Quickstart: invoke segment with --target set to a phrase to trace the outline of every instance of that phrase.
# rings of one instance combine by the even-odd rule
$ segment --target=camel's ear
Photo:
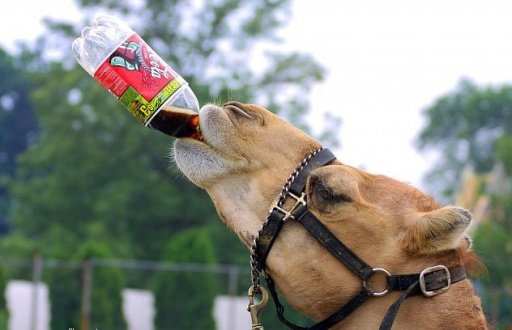
[[[470,212],[464,208],[451,206],[447,206],[442,208],[423,214],[407,228],[402,240],[409,252],[420,254],[430,254],[438,252],[457,248],[463,242],[467,243],[467,239],[464,233],[472,220],[472,216]]]

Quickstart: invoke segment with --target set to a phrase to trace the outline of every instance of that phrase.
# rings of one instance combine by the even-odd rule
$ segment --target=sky
[[[310,54],[328,71],[326,80],[312,88],[312,112],[309,119],[315,123],[325,111],[335,113],[343,119],[339,134],[342,146],[333,149],[340,160],[374,173],[384,174],[422,188],[422,177],[434,164],[434,154],[419,154],[414,143],[425,121],[421,113],[439,97],[454,90],[461,78],[468,78],[480,85],[512,83],[512,0],[320,0],[314,1],[294,0],[292,18],[281,34],[285,41],[281,47]],[[0,22],[0,44],[8,49],[13,48],[13,39],[31,40],[43,32],[41,17],[54,17],[70,19],[80,16],[71,0],[6,0]]]

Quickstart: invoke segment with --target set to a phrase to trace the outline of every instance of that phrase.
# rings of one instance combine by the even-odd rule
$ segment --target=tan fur
[[[461,264],[469,265],[477,263],[464,233],[471,220],[471,215],[464,209],[452,206],[440,207],[432,199],[413,187],[384,176],[370,174],[335,160],[333,164],[316,169],[309,176],[306,190],[309,209],[345,244],[361,258],[373,267],[383,267],[393,274],[419,273],[427,267],[442,264],[449,267]],[[209,193],[220,216],[249,248],[268,213],[269,207],[294,169],[306,155],[320,147],[319,143],[273,114],[258,106],[234,103],[223,108],[210,105],[201,108],[200,125],[205,143],[190,139],[179,139],[174,144],[174,156],[178,167],[189,179]],[[274,279],[280,291],[296,309],[317,320],[327,317],[350,299],[361,287],[361,282],[297,223],[289,220],[284,226],[268,256],[266,270]],[[393,329],[487,329],[479,298],[475,296],[471,282],[464,280],[453,285],[447,293],[431,298],[416,296],[407,300],[398,313]],[[346,319],[337,325],[336,329],[377,329],[390,305],[397,299],[399,293],[391,293],[381,298],[372,298]],[[378,288],[383,280],[376,277],[371,284]]]

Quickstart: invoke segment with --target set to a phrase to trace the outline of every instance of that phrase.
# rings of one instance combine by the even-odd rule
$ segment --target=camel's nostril
[[[249,119],[254,119],[254,117],[249,114],[245,109],[245,107],[241,103],[233,101],[224,104],[224,108],[232,111],[236,114],[246,118]]]

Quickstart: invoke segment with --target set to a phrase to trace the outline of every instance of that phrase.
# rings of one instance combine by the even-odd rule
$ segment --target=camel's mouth
[[[236,140],[236,134],[234,127],[240,127],[240,122],[235,118],[242,118],[246,120],[255,120],[255,117],[246,110],[243,104],[233,101],[224,104],[222,107],[211,104],[206,105],[200,110],[199,114],[188,110],[178,109],[174,108],[168,111],[176,112],[174,117],[176,121],[174,125],[181,125],[183,129],[172,136],[180,138],[190,138],[206,144],[213,147],[216,146],[222,149],[228,147],[224,143],[228,141],[232,141]]]
[[[217,152],[224,153],[232,147],[232,143],[237,140],[237,133],[235,127],[233,116],[228,113],[232,112],[240,116],[244,113],[246,117],[253,118],[238,108],[228,103],[222,107],[211,104],[206,105],[197,113],[187,113],[188,117],[182,116],[175,119],[188,122],[181,124],[184,129],[180,134],[175,134],[174,137],[196,140],[212,148],[217,150]]]
[[[190,124],[193,131],[190,135],[186,136],[182,136],[185,137],[187,137],[198,141],[201,142],[205,142],[204,137],[201,130],[200,124],[199,115],[197,115],[190,120]]]
[[[201,142],[204,142],[204,135],[203,137],[202,132],[199,124],[199,120],[197,120],[198,122],[197,121],[196,131],[195,135],[194,135],[190,137]]]
[[[179,136],[174,143],[173,153],[178,168],[193,182],[203,188],[234,172],[246,167],[248,162],[245,155],[247,151],[248,133],[247,125],[249,121],[253,121],[253,117],[241,109],[241,105],[230,103],[222,107],[211,104],[203,106],[199,112],[189,123],[194,129],[188,134]]]

